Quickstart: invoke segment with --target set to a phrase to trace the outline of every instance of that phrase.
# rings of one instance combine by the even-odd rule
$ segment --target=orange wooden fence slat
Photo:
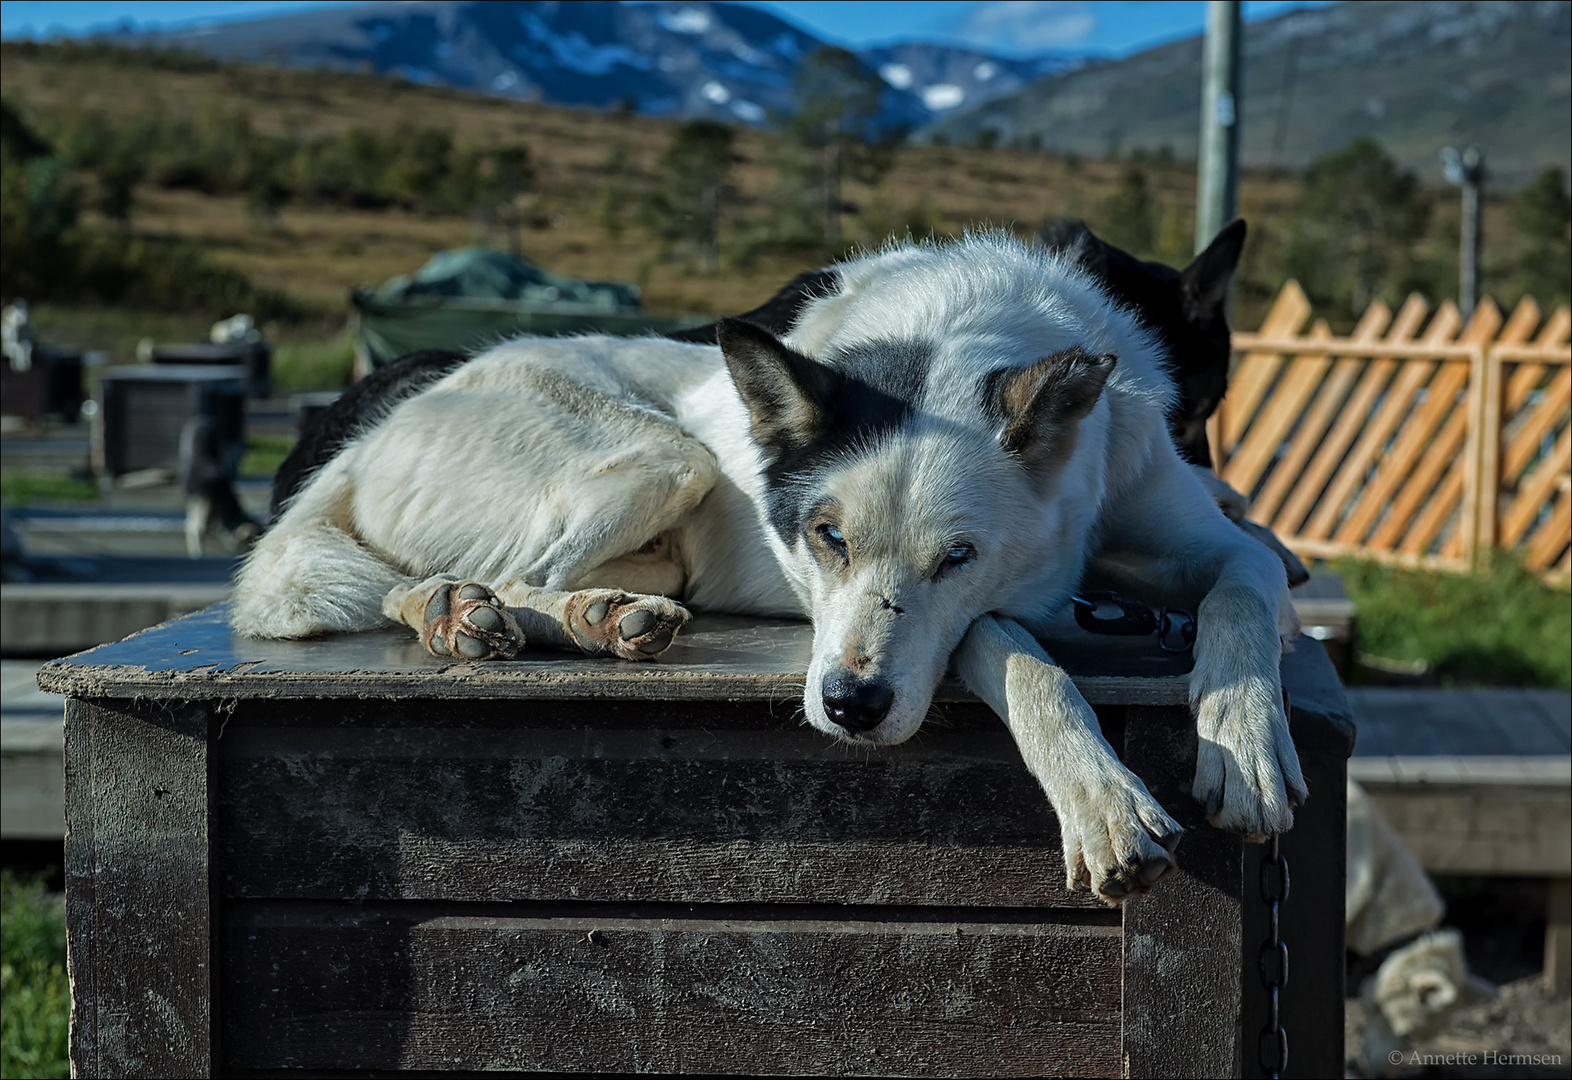
[[[1340,464],[1319,505],[1302,530],[1303,535],[1328,538],[1355,494],[1366,482],[1373,462],[1411,406],[1414,394],[1428,379],[1435,366],[1434,361],[1415,360],[1407,363],[1392,361],[1398,369],[1382,399],[1364,424],[1357,440],[1344,461]]]
[[[1399,546],[1400,551],[1414,556],[1426,552],[1451,519],[1463,509],[1467,467],[1465,457],[1458,457],[1451,462],[1445,476]],[[1456,540],[1458,533],[1471,527],[1472,522],[1465,517],[1451,539]],[[1455,543],[1450,557],[1461,557],[1460,547]]]
[[[1250,494],[1282,444],[1284,437],[1300,414],[1303,402],[1318,386],[1331,359],[1323,356],[1289,357],[1285,372],[1228,461],[1223,478],[1238,491]],[[1330,327],[1321,320],[1312,330],[1310,340],[1325,340],[1331,337]]]
[[[1449,415],[1419,463],[1392,503],[1388,514],[1367,541],[1370,546],[1377,548],[1392,548],[1398,545],[1414,516],[1429,498],[1442,499],[1443,494],[1438,487],[1441,478],[1458,460],[1458,455],[1465,447],[1468,430],[1468,414],[1466,401]],[[1461,496],[1461,472],[1457,495]]]
[[[1347,542],[1357,542],[1368,532],[1397,489],[1412,473],[1443,419],[1455,411],[1466,413],[1468,402],[1458,400],[1459,393],[1468,385],[1470,374],[1468,363],[1454,362],[1444,363],[1426,388],[1427,399],[1416,406],[1389,450],[1384,453],[1375,474],[1360,495],[1355,507],[1335,533],[1333,538]]]
[[[1501,434],[1503,414],[1503,364],[1492,355],[1483,362],[1483,377],[1475,393],[1475,439],[1468,459],[1471,475],[1464,497],[1474,517],[1471,537],[1474,550],[1487,550],[1495,546],[1498,532]],[[1524,297],[1517,306],[1492,348],[1521,346],[1535,332],[1541,313],[1538,304],[1530,297]]]
[[[1364,363],[1364,370],[1331,430],[1316,449],[1295,491],[1275,517],[1271,527],[1289,535],[1305,535],[1301,525],[1313,509],[1325,486],[1343,458],[1345,451],[1357,436],[1371,407],[1398,366],[1397,359],[1384,358]],[[1391,344],[1402,344],[1410,340],[1422,321],[1427,309],[1423,301],[1415,295],[1410,297],[1391,324],[1384,342]]]
[[[1271,523],[1281,503],[1301,476],[1310,457],[1321,444],[1323,436],[1366,362],[1356,358],[1329,358],[1332,373],[1321,383],[1281,459],[1273,469],[1264,487],[1253,501],[1251,519],[1277,527]],[[1391,320],[1390,309],[1378,300],[1369,307],[1349,340],[1357,346],[1376,342]]]
[[[1555,494],[1559,477],[1567,472],[1572,463],[1572,428],[1563,430],[1551,453],[1541,460],[1523,480],[1517,497],[1502,518],[1500,529],[1500,542],[1502,547],[1513,547],[1522,539],[1542,510],[1548,498]]]
[[[1502,486],[1511,486],[1517,482],[1519,475],[1543,440],[1565,417],[1566,411],[1572,403],[1572,369],[1562,367],[1551,381],[1542,400],[1534,406],[1527,419],[1516,431],[1502,454],[1500,474]]]
[[[1559,568],[1564,574],[1567,568],[1569,543],[1572,543],[1572,497],[1563,491],[1557,499],[1549,519],[1535,532],[1534,540],[1528,547],[1524,560],[1526,566],[1531,570],[1542,572],[1549,569],[1556,560],[1558,555],[1562,555]]]
[[[1572,335],[1572,311],[1565,305],[1555,308],[1540,334],[1535,340],[1536,344],[1544,347],[1565,346]]]
[[[1409,372],[1414,390],[1407,400],[1388,400],[1391,411],[1391,445],[1377,448],[1369,466],[1375,470],[1359,491],[1342,524],[1337,528],[1332,539],[1356,544],[1371,527],[1385,507],[1387,497],[1413,466],[1426,441],[1455,397],[1458,389],[1447,376],[1447,369],[1461,370],[1465,382],[1468,376],[1466,366],[1455,361],[1432,366],[1427,360],[1410,365]],[[1458,308],[1449,299],[1438,311],[1421,341],[1429,347],[1450,344],[1462,321]],[[1428,380],[1432,369],[1437,372],[1436,380]],[[1420,402],[1422,391],[1428,396]]]
[[[1281,364],[1282,356],[1277,353],[1252,353],[1246,355],[1236,366],[1230,376],[1227,408],[1223,411],[1221,427],[1225,452],[1230,452],[1237,444],[1246,424],[1252,419],[1258,402],[1267,389]],[[1291,337],[1296,334],[1310,315],[1311,308],[1308,299],[1296,282],[1290,281],[1279,294],[1258,332],[1262,335]]]

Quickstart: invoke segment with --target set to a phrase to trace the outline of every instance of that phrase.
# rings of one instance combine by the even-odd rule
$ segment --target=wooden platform
[[[696,619],[661,663],[644,665],[534,653],[510,663],[440,663],[396,631],[303,644],[239,641],[212,610],[41,669],[42,686],[72,696],[66,711],[67,899],[74,1000],[73,1061],[78,1075],[370,1075],[383,1072],[612,1071],[936,1076],[1257,1075],[1255,1037],[1267,1014],[1256,963],[1268,916],[1258,894],[1259,848],[1205,827],[1189,794],[1196,736],[1185,706],[1188,659],[1082,635],[1050,645],[1096,708],[1107,737],[1187,830],[1177,876],[1117,911],[1065,890],[1057,824],[1001,722],[954,683],[941,688],[936,716],[916,739],[881,751],[852,750],[801,724],[799,699],[812,631],[799,623]],[[1289,1075],[1333,1075],[1342,1062],[1343,778],[1352,733],[1331,665],[1312,643],[1284,660],[1294,730],[1313,795],[1282,845],[1295,874],[1281,924],[1294,961],[1281,1009],[1293,1048]]]
[[[1348,773],[1362,784],[1405,843],[1431,873],[1548,878],[1550,882],[1545,953],[1545,986],[1561,997],[1572,991],[1572,694],[1558,690],[1354,688],[1347,695],[1360,732]]]
[[[1572,877],[1572,696],[1565,691],[1512,689],[1445,690],[1439,689],[1355,688],[1346,691],[1359,731],[1349,774],[1362,784],[1427,869],[1442,873],[1552,877]]]

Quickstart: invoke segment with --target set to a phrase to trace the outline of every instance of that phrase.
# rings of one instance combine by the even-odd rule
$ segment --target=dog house
[[[1287,1076],[1341,1075],[1343,1038],[1344,777],[1353,734],[1333,668],[1313,640],[1283,658],[1293,732],[1312,794],[1280,848],[1293,873],[1276,924],[1293,964],[1274,1006],[1261,975],[1278,962],[1264,893],[1283,889],[1265,847],[1207,827],[1189,794],[1197,736],[1185,705],[1189,659],[1141,643],[1066,633],[1050,646],[1095,708],[1108,740],[1186,829],[1178,874],[1118,910],[1066,889],[1056,821],[1000,719],[954,684],[942,685],[930,723],[908,744],[874,751],[844,747],[803,724],[798,710],[812,631],[803,623],[700,617],[654,665],[528,652],[513,662],[447,663],[428,657],[402,629],[300,643],[235,639],[220,606],[43,667],[39,684],[70,697],[66,708],[67,906],[73,999],[72,1060],[76,1076],[471,1075],[499,1071],[986,1076],[1259,1076],[1287,1033]]]

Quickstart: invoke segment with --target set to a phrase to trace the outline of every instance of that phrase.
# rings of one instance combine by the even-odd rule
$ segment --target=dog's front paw
[[[426,605],[421,640],[429,652],[438,657],[470,660],[507,659],[515,655],[524,644],[524,635],[516,621],[489,587],[476,583],[453,582],[441,584]]]
[[[665,597],[627,594],[611,590],[591,589],[576,593],[570,601],[568,612],[569,628],[574,638],[586,652],[593,654],[611,654],[628,660],[648,660],[657,657],[669,647],[679,629],[692,617],[683,606]]]
[[[1175,852],[1183,830],[1133,776],[1110,781],[1071,800],[1059,815],[1069,889],[1089,889],[1107,904],[1115,907],[1130,896],[1145,893],[1176,868]]]
[[[1201,685],[1191,688],[1198,732],[1197,768],[1192,793],[1205,807],[1209,821],[1217,827],[1244,834],[1247,839],[1257,841],[1292,828],[1293,808],[1309,797],[1289,731],[1278,688],[1266,679],[1246,677],[1225,685]]]

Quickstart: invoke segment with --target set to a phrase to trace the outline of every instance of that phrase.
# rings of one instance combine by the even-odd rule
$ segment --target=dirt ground
[[[1531,975],[1500,986],[1498,998],[1457,1009],[1438,1032],[1417,1042],[1405,1055],[1404,1062],[1384,1075],[1403,1078],[1484,1078],[1493,1077],[1544,1078],[1572,1076],[1572,999],[1550,999],[1545,993],[1539,975]],[[1361,1050],[1366,1022],[1365,1007],[1355,998],[1345,1005],[1346,1057],[1352,1065]],[[1557,1059],[1545,1064],[1502,1063],[1500,1059],[1511,1055]]]
[[[1447,923],[1463,931],[1471,972],[1498,985],[1498,996],[1458,1008],[1433,1032],[1405,1050],[1404,1061],[1382,1075],[1400,1078],[1536,1078],[1572,1077],[1572,998],[1551,999],[1544,991],[1541,972],[1544,928],[1545,887],[1542,881],[1470,878],[1438,879],[1437,883],[1448,903]],[[1355,995],[1345,1003],[1345,1056],[1351,1077],[1360,1075],[1353,1067],[1362,1048],[1367,1021],[1366,1009]],[[1510,1057],[1549,1059],[1538,1063],[1501,1061]]]

